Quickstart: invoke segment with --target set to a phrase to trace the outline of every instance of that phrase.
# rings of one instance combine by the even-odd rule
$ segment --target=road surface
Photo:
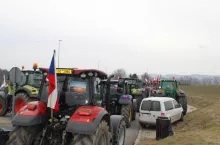
[[[134,145],[135,142],[138,135],[140,126],[139,127],[138,120],[138,113],[136,113],[136,119],[134,122],[133,120],[131,125],[126,131],[125,145]],[[10,114],[9,114],[5,117],[0,117],[0,126],[11,126],[10,122],[11,120]]]

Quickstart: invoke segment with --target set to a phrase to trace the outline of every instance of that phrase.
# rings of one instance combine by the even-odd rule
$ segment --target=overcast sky
[[[220,74],[220,40],[220,1],[218,0],[113,0],[36,0],[35,2],[28,0],[0,0],[0,68],[4,68],[9,69],[14,66],[20,67],[24,65],[26,69],[32,68],[32,63],[37,62],[40,66],[49,67],[54,49],[58,50],[58,40],[61,39],[60,62],[60,67],[98,68],[98,60],[100,60],[99,68],[109,73],[118,68],[123,68],[129,73],[136,73],[140,74],[144,72],[166,74],[170,73],[181,74]]]

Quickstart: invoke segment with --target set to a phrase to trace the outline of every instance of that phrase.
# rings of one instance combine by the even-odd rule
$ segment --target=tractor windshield
[[[83,105],[89,102],[90,101],[89,94],[89,80],[87,79],[83,79],[78,77],[58,76],[57,77],[57,86],[59,101],[60,106],[65,105],[71,106],[78,105]],[[48,94],[48,89],[49,85],[48,80],[46,84],[45,82],[41,95],[41,100],[47,102]]]
[[[110,95],[114,95],[118,93],[117,91],[118,83],[114,83],[116,84],[110,84]],[[106,95],[107,89],[107,85],[106,84],[102,84],[101,87],[101,95],[102,97]]]
[[[166,81],[161,83],[161,88],[167,90],[175,90],[177,88],[176,83],[177,82],[171,81]]]
[[[43,74],[39,72],[27,71],[27,72],[25,71],[21,73],[21,84],[20,84],[21,86],[28,85],[32,86],[36,88],[40,88],[42,77],[43,79]]]
[[[40,88],[42,77],[43,79],[43,74],[39,73],[30,73],[28,77],[28,84],[31,86],[38,88]]]

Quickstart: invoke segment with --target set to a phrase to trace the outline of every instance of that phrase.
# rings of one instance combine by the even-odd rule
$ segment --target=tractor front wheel
[[[8,113],[7,112],[6,100],[1,97],[0,98],[0,116],[4,116]]]
[[[27,104],[32,101],[33,101],[37,100],[33,98],[30,98],[27,94],[22,92],[22,93],[15,94],[17,95],[15,97],[14,100],[15,98],[14,111],[16,115],[17,113],[21,108]]]
[[[180,97],[179,96],[178,101],[182,106],[183,110],[183,115],[186,115],[187,111],[187,100],[186,96],[182,96],[184,97]]]
[[[137,108],[136,109],[138,113],[139,111],[140,105],[144,97],[145,96],[140,95],[138,96],[137,97]]]
[[[130,105],[122,105],[121,110],[121,115],[124,116],[125,121],[126,123],[126,127],[129,128],[131,124],[132,116],[132,106]]]
[[[9,134],[9,139],[6,143],[6,145],[37,145],[36,142],[39,143],[36,138],[37,135],[43,130],[41,126],[37,125],[33,126],[30,126],[26,127],[20,126],[16,126]]]
[[[109,126],[108,126],[106,121],[103,120],[99,125],[96,130],[92,135],[76,134],[74,134],[74,136],[70,144],[71,145],[108,145],[110,144],[109,131]]]

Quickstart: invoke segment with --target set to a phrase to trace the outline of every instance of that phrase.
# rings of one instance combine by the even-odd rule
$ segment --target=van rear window
[[[148,111],[161,111],[160,102],[158,101],[153,101],[147,100],[149,101],[143,101],[141,108],[141,110]]]

